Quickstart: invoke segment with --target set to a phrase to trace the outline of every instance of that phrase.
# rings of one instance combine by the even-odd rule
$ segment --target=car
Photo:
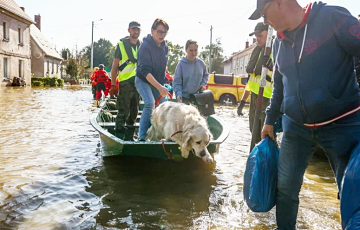
[[[248,80],[248,76],[239,76],[219,74],[211,74],[208,81],[207,85],[207,89],[211,90],[214,96],[214,100],[219,102],[220,104],[235,105],[240,101],[245,90],[246,84]],[[250,96],[247,101],[250,102]]]

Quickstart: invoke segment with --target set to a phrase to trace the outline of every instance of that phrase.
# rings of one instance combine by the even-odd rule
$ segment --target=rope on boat
[[[164,139],[160,140],[162,141],[162,146],[165,153],[168,157],[168,158],[172,158],[171,154],[170,153],[166,151],[164,142],[166,141]]]

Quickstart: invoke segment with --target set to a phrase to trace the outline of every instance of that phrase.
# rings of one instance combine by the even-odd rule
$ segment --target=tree
[[[168,72],[169,70],[170,74],[174,74],[176,67],[179,62],[181,58],[181,57],[185,55],[184,48],[183,46],[177,45],[173,45],[172,42],[168,41],[166,41],[167,44],[169,48],[168,61]]]
[[[223,48],[220,46],[222,45],[220,40],[222,39],[218,38],[217,37],[215,44],[212,44],[212,66],[211,70],[212,72],[214,71],[217,73],[223,73],[224,69],[224,65],[223,63],[224,59],[223,52]],[[205,48],[205,50],[201,52],[199,56],[201,57],[208,67],[209,65],[209,59],[210,47],[208,44]]]
[[[77,80],[79,74],[79,70],[78,65],[76,61],[76,59],[70,58],[66,66],[66,73],[70,76],[72,80]]]
[[[106,57],[107,62],[106,62],[111,70],[112,66],[113,60],[115,56],[115,52],[117,47],[117,45],[115,46],[111,46],[109,50],[109,51],[110,52],[105,55]]]
[[[95,67],[100,65],[98,64],[104,64],[106,68],[111,68],[112,64],[112,59],[110,63],[109,62],[108,58],[105,56],[110,52],[110,48],[113,46],[111,42],[103,38],[101,38],[96,42],[94,42],[93,47],[93,66]],[[88,64],[87,68],[90,68],[91,52],[91,45],[87,45],[82,51],[87,57],[89,61]]]
[[[63,55],[63,53],[67,53],[67,59],[64,59],[62,65],[65,66],[65,71],[67,75],[70,75],[70,78],[73,80],[77,80],[80,73],[84,71],[84,68],[80,65],[81,61],[80,57],[73,54],[68,48],[64,48],[61,52]]]

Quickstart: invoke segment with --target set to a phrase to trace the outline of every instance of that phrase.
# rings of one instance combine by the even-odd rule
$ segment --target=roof
[[[45,54],[46,56],[50,56],[54,58],[62,60],[62,58],[58,52],[54,49],[50,43],[39,29],[33,24],[31,25],[30,26],[30,33],[31,37],[39,47]]]
[[[15,1],[11,0],[1,0],[0,3],[0,8],[2,8],[24,19],[31,23],[34,23],[34,21],[18,6]]]

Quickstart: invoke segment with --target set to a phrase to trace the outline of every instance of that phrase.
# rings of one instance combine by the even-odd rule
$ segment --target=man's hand
[[[266,55],[264,55],[261,60],[261,64],[266,67],[271,71],[273,70],[273,64],[271,59],[270,56]]]
[[[182,103],[182,99],[179,95],[177,98],[177,102],[178,102]]]
[[[117,94],[118,94],[116,85],[111,85],[111,88],[109,92],[111,97],[117,96]]]
[[[207,89],[206,88],[206,87],[202,85],[200,85],[199,90],[199,92],[201,92]]]
[[[265,124],[263,127],[261,134],[261,138],[263,139],[267,136],[268,136],[274,140],[276,140],[274,136],[274,126]]]
[[[159,92],[162,97],[164,97],[168,95],[169,93],[168,89],[166,87],[162,86],[161,85],[158,89]]]

